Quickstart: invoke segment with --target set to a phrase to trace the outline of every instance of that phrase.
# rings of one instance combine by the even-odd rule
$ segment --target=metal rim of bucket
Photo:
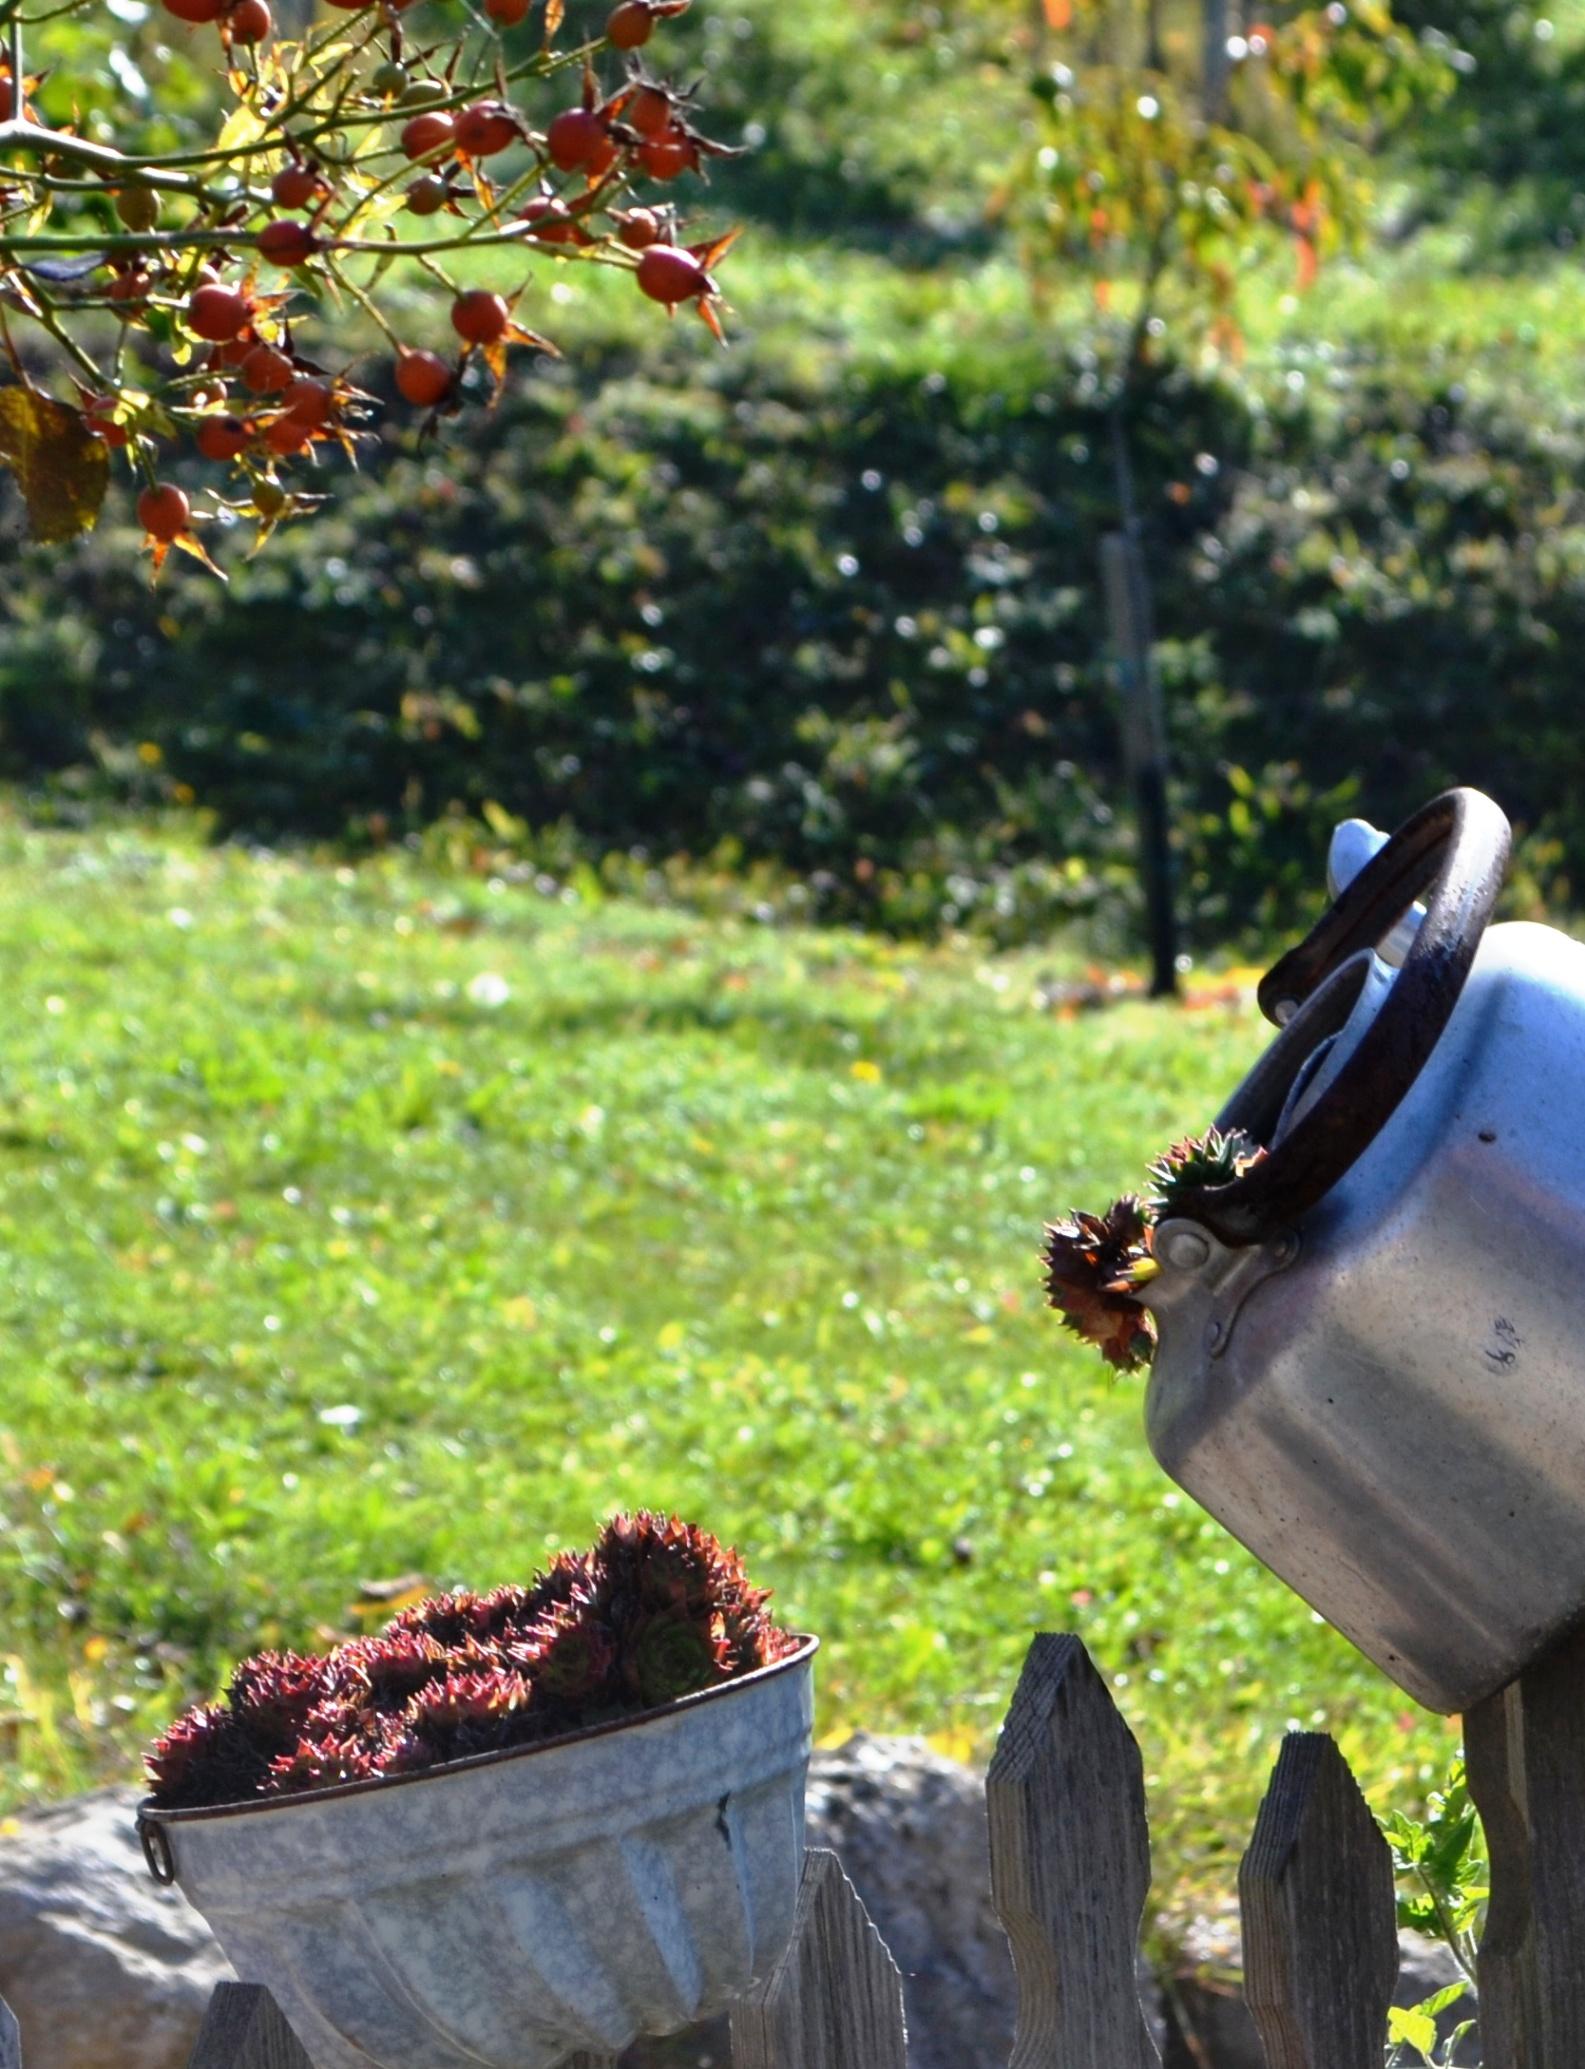
[[[136,1811],[137,1831],[152,1877],[162,1883],[175,1879],[169,1843],[162,1828],[294,1809],[427,1781],[533,1756],[633,1729],[713,1703],[810,1664],[821,1643],[817,1635],[794,1633],[797,1649],[770,1664],[651,1709],[611,1719],[531,1743],[471,1755],[407,1773],[370,1777],[288,1795],[243,1799],[229,1804],[166,1808],[145,1798]]]
[[[1285,1030],[1296,1025],[1302,1005],[1353,958],[1376,944],[1416,896],[1426,896],[1426,915],[1382,1007],[1331,1085],[1278,1146],[1227,1186],[1187,1189],[1175,1209],[1235,1247],[1262,1243],[1291,1227],[1343,1177],[1386,1124],[1414,1083],[1452,1015],[1501,887],[1512,834],[1501,808],[1479,791],[1463,788],[1446,791],[1410,817],[1344,890],[1307,937],[1269,970],[1258,991],[1263,1012]],[[1251,1075],[1269,1085],[1277,1068],[1296,1068],[1298,1059],[1279,1037],[1273,1073]]]

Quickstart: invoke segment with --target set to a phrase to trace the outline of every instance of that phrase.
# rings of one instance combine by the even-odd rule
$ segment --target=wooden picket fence
[[[1079,1638],[1044,1634],[1033,1641],[986,1780],[991,1897],[1012,1947],[1019,1999],[1011,2069],[1160,2069],[1137,1989],[1138,1934],[1151,1873],[1140,1751]],[[1388,2009],[1399,1962],[1389,1850],[1337,1745],[1326,1734],[1294,1733],[1284,1741],[1239,1874],[1246,1996],[1270,2069],[1383,2069]],[[1492,1849],[1492,1889],[1480,1971],[1485,2069],[1585,2069],[1585,1635],[1568,1642],[1464,1719],[1468,1773]],[[791,1942],[778,1967],[731,2015],[732,2069],[907,2069],[900,1973],[832,1852],[808,1854]],[[313,2069],[267,1989],[253,1983],[217,1986],[188,2069]],[[0,2003],[0,2069],[22,2069],[14,2021]],[[614,2069],[614,2058],[581,2054],[567,2069]]]

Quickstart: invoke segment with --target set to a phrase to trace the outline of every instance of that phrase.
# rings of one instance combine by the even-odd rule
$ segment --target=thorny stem
[[[183,153],[161,154],[157,159],[117,153],[75,137],[67,137],[29,125],[26,138],[17,137],[18,124],[0,125],[0,150],[17,141],[46,146],[56,154],[104,164],[124,174],[134,172],[147,183],[161,184],[157,169],[227,164],[292,145],[308,145],[337,130],[370,128],[395,119],[397,111],[391,107],[325,115],[314,126],[285,137],[270,134],[307,102],[288,102],[268,116],[264,133],[242,144]],[[507,84],[528,77],[548,78],[591,55],[601,46],[595,38],[576,48],[547,57],[540,53],[504,74]],[[412,113],[451,110],[465,105],[477,96],[475,86],[463,86],[412,109]]]
[[[307,96],[287,100],[267,117],[262,135],[227,148],[166,155],[156,159],[125,153],[76,135],[54,131],[21,116],[19,96],[14,117],[0,125],[0,150],[29,149],[95,168],[112,177],[136,174],[140,184],[208,199],[202,184],[176,168],[225,164],[281,147],[271,134],[309,105]],[[288,140],[298,147],[338,130],[371,128],[395,118],[396,109],[349,111],[340,107]],[[548,60],[540,53],[503,75],[509,83],[528,76],[547,77],[590,54],[599,46],[593,41]],[[22,18],[14,0],[9,18],[10,68],[14,80],[22,79]],[[477,89],[467,85],[423,105],[426,111],[443,111],[468,104]],[[363,44],[352,47],[331,71],[314,81],[314,91],[360,53]]]
[[[223,247],[241,250],[256,245],[256,234],[220,229],[99,236],[73,233],[23,232],[0,235],[0,261],[26,252],[67,254],[97,252],[132,255]],[[525,221],[466,238],[461,233],[433,239],[408,241],[355,237],[334,237],[326,240],[325,250],[415,259],[459,249],[534,242],[535,226]]]
[[[93,0],[63,0],[63,4],[21,17],[29,27],[41,25],[66,14],[84,11],[89,5],[93,4]]]
[[[99,145],[86,138],[54,131],[19,116],[0,125],[0,151],[22,148],[98,169],[112,179],[135,172],[139,184],[205,199],[209,198],[202,183],[184,174],[164,170],[161,164],[131,158],[108,146]],[[20,17],[13,17],[11,28],[13,51],[20,40]]]
[[[421,160],[404,160],[378,180],[374,186],[357,195],[342,217],[339,229],[323,234],[338,237],[350,234],[351,226],[383,194],[408,177],[427,170],[439,170],[446,146],[438,146]]]
[[[448,278],[443,268],[431,257],[421,257],[419,263],[423,271],[436,281],[447,293],[454,296],[457,292],[456,284]]]
[[[34,306],[30,312],[88,377],[91,385],[96,391],[104,387],[106,378],[96,364],[61,324],[53,308],[44,298],[34,296]]]
[[[25,253],[102,253],[108,256],[177,252],[190,249],[248,246],[256,241],[252,234],[223,229],[196,229],[167,232],[125,233],[12,232],[0,235],[0,260]]]

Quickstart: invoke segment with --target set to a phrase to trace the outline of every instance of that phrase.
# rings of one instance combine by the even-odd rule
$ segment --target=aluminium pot
[[[1585,947],[1547,926],[1488,923],[1507,859],[1508,822],[1488,797],[1458,789],[1422,808],[1359,869],[1306,940],[1275,965],[1259,987],[1261,1007],[1282,1031],[1218,1118],[1246,1130],[1271,1152],[1226,1186],[1202,1187],[1154,1232],[1160,1274],[1145,1292],[1160,1334],[1146,1405],[1148,1442],[1167,1473],[1405,1690],[1435,1711],[1460,1712],[1492,1693],[1585,1618]]]
[[[430,1770],[211,1809],[140,1808],[139,1831],[155,1877],[176,1883],[208,1921],[240,1978],[265,1984],[320,2069],[550,2069],[578,2050],[614,2056],[639,2036],[665,2034],[712,2015],[770,1971],[789,1941],[804,1851],[804,1788],[812,1737],[812,1660],[818,1641],[806,1638],[789,1658],[655,1711],[563,1739],[474,1757]]]

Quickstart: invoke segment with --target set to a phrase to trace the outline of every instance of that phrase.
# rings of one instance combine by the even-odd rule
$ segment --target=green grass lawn
[[[1081,1631],[1143,1740],[1167,1899],[1229,1872],[1279,1735],[1291,1721],[1335,1727],[1380,1800],[1412,1801],[1451,1743],[1161,1477],[1142,1443],[1138,1384],[1113,1381],[1042,1309],[1035,1253],[1043,1214],[1107,1200],[1171,1134],[1204,1120],[1263,1036],[1248,1002],[1055,1016],[1038,993],[1063,960],[924,951],[620,905],[564,904],[517,885],[380,861],[352,868],[181,846],[154,832],[40,833],[0,825],[0,1244],[7,1261],[0,1354],[1,1783],[12,1805],[132,1771],[140,1739],[249,1647],[316,1642],[360,1626],[360,1583],[417,1571],[436,1582],[516,1577],[623,1503],[675,1507],[738,1541],[792,1623],[821,1633],[820,1735],[859,1725],[924,1732],[959,1754],[986,1753],[1032,1630]]]

